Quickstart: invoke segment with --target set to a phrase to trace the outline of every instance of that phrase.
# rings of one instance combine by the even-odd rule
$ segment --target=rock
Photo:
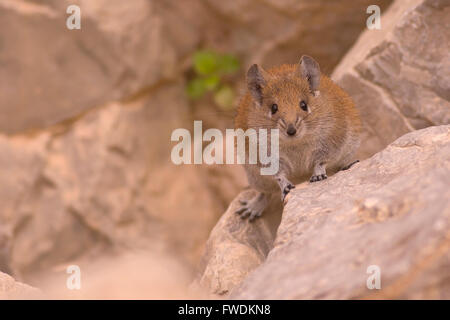
[[[346,171],[342,171],[322,182],[311,184],[307,182],[298,185],[291,193],[280,223],[273,246],[264,262],[249,274],[232,292],[230,297],[237,299],[326,299],[381,298],[409,299],[413,298],[442,299],[450,298],[450,137],[450,125],[426,128],[404,135],[382,151]],[[249,268],[245,263],[249,257],[238,257],[233,250],[223,250],[233,242],[238,242],[253,235],[243,221],[232,228],[225,224],[227,213],[215,229],[209,242],[216,245],[216,252],[208,253],[209,257],[214,256],[203,277],[214,275],[215,283],[237,284]],[[365,286],[368,278],[367,268],[372,265],[379,266],[381,273],[381,290],[370,290]],[[240,252],[257,252],[260,244],[272,240],[269,234],[260,232],[257,238],[247,242],[248,248]],[[247,236],[239,232],[237,239],[233,239],[235,229],[248,230]],[[262,259],[262,253],[253,262],[251,269]],[[215,261],[220,261],[222,265],[235,268],[226,270]],[[223,245],[216,244],[220,238],[225,239]]]
[[[400,136],[410,131],[433,125],[450,124],[450,19],[450,2],[446,0],[404,0],[394,2],[381,18],[382,30],[366,30],[338,65],[331,76],[351,95],[360,111],[364,124],[364,137],[360,153],[361,158],[369,157],[380,150]]]
[[[280,203],[272,200],[267,213],[250,224],[248,220],[242,220],[235,212],[239,204],[239,200],[249,199],[254,195],[254,191],[248,190],[242,192],[239,196],[235,198],[219,221],[213,229],[207,242],[205,251],[199,271],[200,276],[196,281],[202,288],[207,288],[210,293],[221,295],[226,294],[244,279],[248,273],[262,263],[265,259],[267,254],[272,247],[277,225],[278,225],[281,211]]]
[[[37,289],[25,284],[16,281],[10,276],[4,273],[0,272],[0,300],[15,299],[32,299],[43,298],[42,293]]]
[[[10,263],[11,258],[10,258],[12,242],[11,244],[11,230],[9,230],[3,226],[0,225],[0,272],[3,272],[13,276],[13,272],[11,268]]]
[[[9,263],[15,272],[24,276],[47,269],[51,266],[87,254],[100,248],[135,248],[151,246],[176,247],[178,253],[189,266],[195,264],[211,229],[230,201],[244,185],[243,175],[238,176],[240,171],[228,167],[176,166],[170,161],[171,134],[174,129],[186,127],[192,129],[189,119],[189,107],[185,99],[183,86],[179,83],[171,83],[129,102],[113,103],[91,111],[72,122],[30,135],[0,136],[0,178],[2,182],[0,189],[0,198],[3,207],[0,213],[0,223],[12,231]]]
[[[3,97],[0,115],[0,132],[13,133],[29,129],[45,127],[76,116],[82,112],[108,102],[127,97],[157,84],[163,79],[174,78],[178,67],[178,59],[193,50],[198,41],[198,36],[195,30],[196,23],[179,25],[171,25],[169,20],[160,18],[162,14],[167,15],[167,7],[161,3],[139,0],[133,1],[133,6],[120,1],[71,1],[66,0],[35,3],[20,1],[0,1],[0,40],[5,44],[0,52],[0,60],[4,62],[0,68],[0,87]],[[72,4],[80,5],[82,17],[80,30],[68,30],[66,26],[66,8]],[[173,4],[171,15],[182,20],[189,12]],[[17,54],[17,52],[28,52],[28,54]]]
[[[365,25],[367,17],[366,8],[375,2],[365,0],[356,2],[351,0],[337,1],[329,1],[323,0],[311,2],[307,0],[286,1],[272,0],[262,2],[253,0],[226,1],[216,0],[207,0],[208,7],[221,23],[215,32],[215,39],[211,39],[214,35],[211,31],[206,34],[211,43],[225,49],[231,48],[242,54],[246,66],[256,63],[261,63],[265,68],[286,63],[297,63],[303,53],[313,56],[320,64],[322,69],[329,74],[354,42]],[[375,3],[384,10],[391,1],[382,0]]]
[[[106,299],[110,300],[123,299],[207,299],[207,295],[199,289],[193,290],[187,289],[190,278],[190,270],[183,261],[168,251],[152,250],[139,251],[129,250],[125,253],[101,255],[96,257],[86,257],[53,268],[53,272],[44,276],[33,277],[46,299]],[[69,275],[66,270],[69,265],[77,265],[80,272],[80,289],[71,291],[67,286]]]
[[[0,106],[0,132],[15,133],[38,128],[43,128],[77,116],[81,113],[112,101],[129,97],[158,86],[162,82],[184,78],[184,73],[191,64],[191,55],[201,46],[238,55],[244,68],[257,61],[268,67],[275,64],[297,62],[302,53],[312,54],[329,73],[355,40],[362,29],[367,15],[364,10],[374,1],[364,0],[355,5],[353,1],[348,0],[332,3],[325,1],[281,1],[267,1],[263,3],[253,0],[227,2],[214,0],[181,2],[176,0],[158,1],[134,0],[132,5],[119,0],[24,1],[2,0],[0,4],[0,41],[6,44],[0,52],[0,88],[3,100]],[[66,26],[67,7],[74,4],[81,8],[81,30],[68,30]],[[378,4],[384,9],[391,0],[378,0]],[[19,56],[17,52],[29,52]]]

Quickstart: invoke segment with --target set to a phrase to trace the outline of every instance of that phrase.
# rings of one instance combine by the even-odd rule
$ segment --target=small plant
[[[235,95],[234,91],[230,85],[225,82],[226,76],[232,75],[238,71],[240,66],[238,59],[234,56],[230,54],[221,54],[208,50],[201,50],[194,53],[193,58],[193,67],[195,75],[187,84],[187,94],[194,100],[201,98],[208,92],[212,92],[214,101],[221,109],[228,110],[232,108]]]

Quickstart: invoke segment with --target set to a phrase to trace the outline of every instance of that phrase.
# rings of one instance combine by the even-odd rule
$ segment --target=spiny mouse
[[[268,204],[270,195],[281,190],[281,201],[284,202],[286,196],[295,185],[308,179],[311,183],[327,179],[327,174],[347,169],[355,163],[354,155],[360,143],[361,122],[356,108],[350,96],[329,78],[321,73],[319,65],[313,58],[303,55],[297,65],[284,65],[266,70],[255,64],[249,68],[246,78],[247,89],[239,103],[235,120],[235,129],[241,129],[245,131],[250,128],[255,129],[279,129],[279,169],[275,175],[260,175],[261,163],[251,164],[245,162],[244,166],[250,187],[258,192],[255,197],[247,201],[241,201],[241,205],[235,212],[242,217],[252,220],[261,215]]]

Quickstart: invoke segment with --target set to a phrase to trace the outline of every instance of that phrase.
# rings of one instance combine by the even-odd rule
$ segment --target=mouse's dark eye
[[[308,111],[308,107],[305,101],[301,100],[299,106],[300,104],[300,108],[304,111]]]
[[[272,104],[271,109],[271,113],[274,114],[278,111],[278,105],[276,104]]]

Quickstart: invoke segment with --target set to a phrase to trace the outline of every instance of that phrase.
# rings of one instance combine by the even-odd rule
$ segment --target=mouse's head
[[[278,128],[280,132],[280,138],[286,141],[291,141],[304,135],[307,127],[307,122],[313,118],[312,114],[318,101],[317,96],[319,96],[320,70],[318,63],[309,56],[304,55],[296,66],[288,68],[286,72],[275,72],[271,73],[267,72],[255,64],[250,67],[247,73],[247,85],[257,110],[259,110],[257,117],[254,120],[258,122],[258,127],[273,128]]]

